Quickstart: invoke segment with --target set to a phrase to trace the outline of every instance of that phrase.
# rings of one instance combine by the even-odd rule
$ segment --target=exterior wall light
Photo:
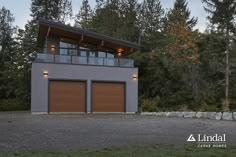
[[[43,75],[46,79],[48,77],[48,73],[49,72],[45,71],[44,70]]]
[[[137,80],[138,78],[136,74],[133,75],[133,80]]]
[[[55,45],[51,45],[51,52],[55,52],[56,48]]]
[[[123,56],[122,55],[123,49],[122,48],[118,48],[117,51],[118,52],[117,55],[119,57]]]
[[[116,50],[118,51],[116,52],[120,53],[124,50],[121,48],[120,48]]]

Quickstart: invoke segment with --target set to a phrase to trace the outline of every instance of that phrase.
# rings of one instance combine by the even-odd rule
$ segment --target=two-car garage
[[[127,113],[131,114],[138,112],[138,81],[132,77],[138,73],[136,68],[105,67],[101,66],[88,66],[56,64],[33,63],[32,69],[31,112],[35,114],[74,113],[114,113]],[[44,74],[46,70],[47,75]]]
[[[87,85],[86,81],[74,81],[54,80],[49,80],[49,90],[48,94],[49,100],[49,112],[86,112],[87,98],[88,93],[87,92]],[[125,112],[125,83],[117,82],[104,82],[92,81],[91,86],[91,91],[90,95],[91,101],[91,112]]]

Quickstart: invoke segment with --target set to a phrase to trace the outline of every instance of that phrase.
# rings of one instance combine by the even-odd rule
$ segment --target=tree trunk
[[[227,43],[226,48],[226,68],[225,77],[226,81],[225,90],[225,98],[224,111],[229,111],[229,30],[227,27],[226,41],[226,45]]]

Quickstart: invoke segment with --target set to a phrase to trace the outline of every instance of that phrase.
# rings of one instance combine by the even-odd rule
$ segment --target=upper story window
[[[85,57],[87,56],[87,51],[83,50],[80,50],[80,56]]]
[[[89,53],[89,57],[96,57],[96,52],[94,51],[90,51]]]
[[[77,52],[78,47],[77,49],[77,44],[75,44],[76,42],[72,40],[63,38],[61,38],[61,40],[59,44],[60,50],[60,55],[77,55],[78,50]]]
[[[67,43],[60,41],[60,48],[74,49],[77,49],[77,45],[73,44]]]
[[[98,53],[98,57],[102,58],[106,58],[106,53],[104,52],[99,51]]]

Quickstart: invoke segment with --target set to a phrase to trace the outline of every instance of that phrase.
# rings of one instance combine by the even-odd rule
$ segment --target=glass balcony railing
[[[63,64],[71,64],[86,65],[105,66],[124,67],[134,67],[134,62],[132,59],[108,58],[90,57],[75,56],[61,55],[56,55],[48,54],[38,53],[35,58],[34,62],[48,63]]]

